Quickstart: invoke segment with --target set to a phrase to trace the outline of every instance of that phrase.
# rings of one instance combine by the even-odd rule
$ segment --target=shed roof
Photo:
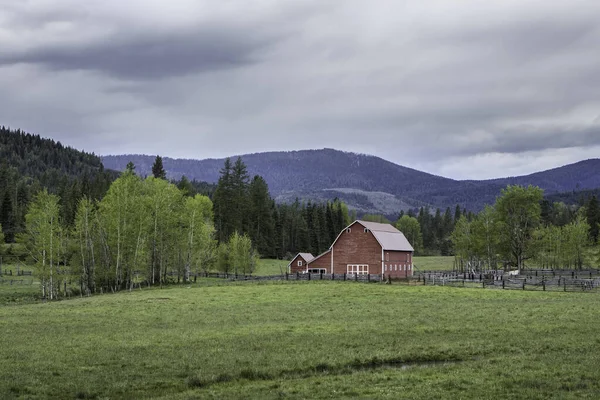
[[[291,265],[294,260],[299,256],[300,256],[308,263],[314,259],[316,258],[310,253],[298,253],[290,262],[287,266]]]

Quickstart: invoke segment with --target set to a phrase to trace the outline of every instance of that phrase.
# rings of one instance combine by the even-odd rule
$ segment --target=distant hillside
[[[509,184],[537,185],[544,189],[548,194],[600,187],[600,160],[594,159],[526,176],[480,181],[459,181],[430,174],[395,164],[377,157],[328,149],[299,151],[258,153],[242,156],[250,173],[263,176],[268,183],[272,194],[279,201],[292,201],[296,198],[309,200],[341,198],[352,207],[362,212],[375,212],[393,216],[400,211],[427,205],[440,208],[453,207],[457,204],[474,211],[480,210],[484,205],[493,203],[501,190]],[[192,160],[163,158],[164,166],[170,178],[178,178],[185,174],[188,178],[211,182],[217,182],[224,159]],[[122,170],[129,161],[135,163],[138,173],[149,174],[155,157],[140,155],[102,156],[106,168]]]
[[[36,192],[42,188],[47,188],[50,192],[61,195],[61,217],[68,223],[74,219],[75,208],[78,201],[83,195],[95,198],[102,197],[113,180],[118,176],[118,172],[105,170],[98,156],[73,149],[53,140],[0,126],[0,223],[9,241],[14,240],[15,235],[23,231],[24,218],[28,203]]]

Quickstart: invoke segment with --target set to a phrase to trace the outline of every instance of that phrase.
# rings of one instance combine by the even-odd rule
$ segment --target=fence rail
[[[372,282],[379,282],[382,280],[381,275],[375,274],[336,274],[314,273],[299,273],[291,274],[287,273],[279,275],[264,276],[260,276],[236,274],[214,273],[200,273],[190,275],[195,277],[226,279],[233,281],[314,281],[322,280],[343,281]]]
[[[416,277],[423,285],[435,285],[459,287],[479,287],[489,289],[520,290],[549,291],[576,292],[600,292],[600,271],[595,270],[579,271],[561,271],[563,274],[547,270],[540,270],[536,271],[527,271],[527,274],[514,276],[505,274],[501,275],[490,273],[473,274],[465,273],[423,273]]]

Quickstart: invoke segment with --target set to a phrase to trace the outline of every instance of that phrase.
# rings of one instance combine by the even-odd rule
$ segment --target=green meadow
[[[431,399],[436,398],[517,398],[526,399],[600,398],[600,311],[596,294],[507,291],[339,282],[250,283],[201,280],[196,285],[149,289],[48,303],[0,305],[0,331],[3,339],[0,349],[0,399],[79,399],[153,399],[256,398],[260,399],[349,398]]]
[[[434,271],[453,270],[454,264],[455,256],[413,256],[413,262],[415,269],[415,273],[426,271]]]

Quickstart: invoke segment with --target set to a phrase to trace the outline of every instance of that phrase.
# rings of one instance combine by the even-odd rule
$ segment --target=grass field
[[[421,271],[448,270],[452,270],[454,265],[454,256],[414,256],[413,259],[413,263],[415,267],[415,272],[417,273]]]
[[[203,281],[194,286],[144,290],[42,304],[0,306],[0,330],[4,342],[0,349],[0,398],[57,399],[91,398],[104,399],[156,398],[165,399],[242,398],[396,398],[419,399],[444,398],[517,398],[528,399],[600,397],[600,312],[596,295],[540,292],[500,291],[340,282],[278,283],[264,284]]]
[[[261,276],[275,275],[279,275],[286,272],[289,261],[285,260],[269,259],[260,259],[255,272],[254,275]]]

